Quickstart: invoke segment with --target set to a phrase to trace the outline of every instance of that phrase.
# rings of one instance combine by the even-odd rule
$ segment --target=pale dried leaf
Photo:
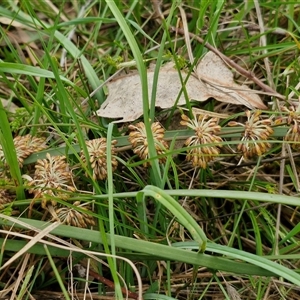
[[[28,26],[24,25],[24,24],[6,17],[0,17],[0,23],[6,25],[8,25],[21,28],[28,28]]]
[[[97,113],[100,116],[110,118],[122,118],[121,122],[127,122],[134,121],[143,114],[142,96],[142,92],[139,74],[129,74],[131,75],[121,77],[107,84],[109,94],[105,102],[101,106]],[[178,95],[181,89],[181,84],[179,75],[173,64],[169,63],[162,67],[159,73],[156,97],[156,107],[169,108],[173,106]],[[209,98],[210,96],[203,83],[193,76],[190,76],[186,84],[186,87],[189,99],[196,99],[199,101],[203,101]],[[151,93],[153,84],[154,71],[150,70],[147,74],[148,78],[148,92]],[[178,105],[182,105],[186,103],[183,93],[179,98]],[[186,79],[187,73],[182,73],[183,79]]]
[[[196,77],[192,75],[187,79],[186,88],[189,100],[204,101],[211,97],[222,102],[237,104],[242,104],[250,108],[266,108],[257,94],[251,92],[248,87],[239,85],[234,82],[232,73],[223,62],[213,52],[208,52],[197,67]],[[142,92],[139,74],[136,73],[121,77],[107,84],[109,94],[106,100],[97,112],[98,116],[109,118],[121,118],[118,122],[130,122],[135,120],[143,114],[142,96]],[[175,68],[173,63],[168,63],[160,69],[158,80],[155,106],[163,108],[168,108],[173,107],[182,87],[179,74]],[[154,70],[150,68],[147,73],[148,79],[148,90],[149,96],[152,90]],[[186,102],[183,92],[176,105],[184,105]],[[180,72],[184,81],[187,76],[186,72]]]
[[[212,97],[219,101],[234,104],[241,104],[246,106],[252,109],[255,108],[265,109],[267,108],[263,103],[258,95],[251,89],[244,85],[239,85],[234,82],[233,73],[228,68],[221,58],[214,53],[210,51],[203,58],[198,65],[196,72],[199,79],[205,82],[208,90],[212,94],[211,98]]]

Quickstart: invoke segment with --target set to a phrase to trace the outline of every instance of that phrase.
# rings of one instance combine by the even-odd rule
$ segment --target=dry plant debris
[[[232,73],[221,59],[217,55],[212,52],[208,52],[201,60],[196,69],[196,74],[192,74],[187,80],[187,73],[181,72],[182,79],[187,81],[185,86],[189,100],[204,101],[210,98],[214,98],[219,101],[227,103],[243,105],[251,109],[256,108],[265,109],[267,108],[257,94],[245,85],[240,86],[234,82]],[[97,115],[108,118],[120,118],[119,122],[130,122],[135,120],[143,114],[142,97],[142,91],[139,74],[135,73],[130,75],[120,77],[113,81],[108,83],[109,94],[106,100],[97,112]],[[155,106],[163,108],[168,108],[173,107],[182,87],[178,70],[175,68],[173,63],[168,63],[162,66],[159,73],[158,80]],[[154,72],[151,68],[147,73],[148,79],[148,92],[151,93],[153,82]],[[186,104],[186,99],[182,93],[176,105],[182,105]]]
[[[209,51],[203,58],[198,65],[196,71],[197,77],[205,83],[205,86],[211,96],[210,97],[214,98],[219,101],[232,104],[240,104],[252,109],[254,108],[267,109],[258,95],[246,85],[240,85],[234,82],[233,73],[227,66],[221,58],[213,52]]]

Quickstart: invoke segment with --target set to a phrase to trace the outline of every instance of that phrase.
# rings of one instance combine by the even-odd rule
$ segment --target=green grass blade
[[[54,261],[53,260],[52,256],[48,249],[47,245],[44,245],[44,248],[51,266],[57,280],[57,282],[59,285],[61,289],[64,296],[64,299],[69,300],[70,300],[69,294],[66,289],[64,285],[64,283],[60,274],[56,266]]]
[[[18,292],[17,300],[22,300],[27,290],[30,279],[31,279],[34,268],[34,265],[32,265],[29,270],[28,270],[26,274],[23,282],[19,293]]]
[[[1,101],[0,102],[0,141],[6,162],[9,167],[9,171],[16,186],[16,193],[18,199],[25,199],[25,195],[23,185],[23,183],[20,170],[15,147],[9,123],[8,118]]]
[[[288,268],[282,265],[260,256],[250,253],[229,247],[221,245],[209,243],[207,245],[207,251],[212,251],[210,252],[221,254],[238,260],[242,260],[265,269],[275,274],[279,277],[282,277],[298,286],[300,285],[300,274],[296,273],[295,271]],[[186,243],[178,243],[172,246],[180,245],[184,245]],[[190,242],[188,244],[192,246],[193,242]],[[198,246],[194,245],[196,246],[194,249]]]
[[[153,139],[153,134],[151,130],[151,126],[149,118],[149,106],[148,85],[147,74],[146,69],[141,53],[134,36],[131,31],[126,21],[121,13],[118,8],[115,2],[106,0],[107,4],[114,15],[122,30],[127,40],[136,62],[140,77],[141,81],[142,93],[143,109],[144,121],[146,129],[149,151],[150,157],[156,157],[157,155]],[[152,164],[152,169],[156,183],[157,186],[160,186],[161,182],[161,175],[159,167],[158,161],[159,160],[155,159]]]
[[[107,140],[107,172],[108,190],[109,212],[109,224],[110,238],[109,242],[111,247],[111,254],[114,255],[116,254],[115,239],[114,207],[113,190],[113,183],[112,166],[111,161],[112,163],[112,153],[111,149],[112,143],[112,137],[113,125],[111,122],[108,127]],[[119,279],[117,273],[117,263],[116,258],[108,258],[108,262],[110,267],[110,270],[114,280],[116,293],[120,299],[122,297],[122,293]]]
[[[199,245],[199,249],[203,252],[206,247],[207,239],[203,231],[189,213],[174,199],[162,190],[157,187],[151,186],[147,186],[142,190],[146,195],[152,197],[158,201],[172,212],[172,213],[178,220],[191,234],[195,240]]]
[[[17,74],[34,76],[46,78],[50,78],[55,79],[55,76],[53,72],[47,70],[32,66],[16,63],[0,62],[0,72],[13,74]],[[74,83],[73,83],[62,75],[60,75],[60,79],[65,82],[74,87]]]
[[[265,270],[260,267],[251,265],[247,263],[238,262],[228,259],[190,251],[191,250],[185,250],[170,246],[122,236],[118,235],[115,235],[115,243],[118,248],[132,251],[135,253],[142,253],[151,255],[146,259],[155,260],[159,260],[163,258],[169,260],[177,261],[207,267],[211,269],[220,270],[237,274],[242,274],[268,276],[275,275],[272,272]],[[103,240],[98,231],[88,229],[76,228],[64,225],[60,225],[52,231],[51,234],[90,242],[99,244],[103,244]],[[15,251],[19,248],[16,245],[23,247],[27,243],[23,241],[6,241],[4,244],[0,238],[0,240],[6,250]],[[43,228],[49,224],[46,222],[21,218],[19,218],[22,222],[38,228]],[[38,245],[34,245],[27,251],[39,254],[44,254],[43,247],[38,247]],[[13,223],[5,219],[5,216],[0,214],[0,224],[10,225],[10,227]],[[110,235],[106,233],[106,238],[109,244],[110,239]],[[195,242],[191,242],[193,246],[197,245],[199,249],[199,244]],[[15,227],[23,227],[14,223]],[[188,245],[186,242],[184,246]],[[126,257],[125,253],[122,254]]]

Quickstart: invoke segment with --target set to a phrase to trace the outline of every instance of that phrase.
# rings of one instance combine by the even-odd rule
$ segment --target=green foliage
[[[94,286],[100,296],[114,289],[116,299],[126,298],[124,289],[132,292],[129,297],[147,299],[208,299],[210,293],[219,293],[216,297],[230,299],[231,295],[227,283],[234,277],[239,279],[233,287],[240,296],[249,299],[264,299],[280,290],[282,298],[295,299],[292,285],[300,286],[298,270],[299,250],[299,215],[298,211],[300,183],[298,178],[300,121],[298,99],[300,70],[299,66],[300,16],[297,2],[267,1],[204,1],[200,2],[174,1],[160,4],[156,1],[15,1],[7,0],[0,4],[0,98],[19,107],[9,112],[0,100],[0,246],[0,288],[16,299],[24,299],[34,291],[54,288],[60,290],[66,299],[73,297],[66,284],[74,287],[75,267],[80,265],[94,272],[92,285],[88,276],[76,279],[86,292]],[[260,122],[257,128],[248,122],[244,107],[220,104],[214,100],[196,104],[190,101],[184,85],[181,92],[185,95],[187,114],[191,117],[193,108],[229,115],[220,121],[220,131],[205,133],[223,138],[222,143],[191,143],[198,133],[181,125],[176,105],[163,113],[155,105],[160,68],[167,60],[174,60],[177,69],[192,73],[195,64],[207,51],[208,42],[287,99],[283,101],[267,93],[260,95],[270,108],[258,114]],[[124,67],[123,77],[135,67],[139,73],[143,94],[143,119],[146,136],[143,141],[144,157],[128,142],[128,124],[121,124],[96,116],[95,112],[105,100],[105,81],[117,72]],[[212,155],[210,151],[223,148],[210,160],[205,160],[207,168],[196,167],[185,160],[188,155]],[[164,144],[150,126],[159,119],[166,129],[164,137],[170,148],[161,150],[158,145]],[[44,237],[41,232],[47,224],[61,219],[68,225],[80,224],[89,228],[60,225]],[[147,67],[150,61],[155,63],[153,89],[148,93]],[[15,138],[27,136],[44,139],[40,149],[34,140],[27,144],[17,143]],[[258,90],[251,79],[235,73],[235,79]],[[254,157],[242,151],[246,142],[256,146]],[[261,127],[270,123],[274,132],[265,139]],[[55,169],[57,156],[65,156],[64,170]],[[15,269],[13,280],[20,284],[9,291],[11,269]],[[189,31],[204,39],[204,44],[187,37]],[[95,170],[99,163],[99,173],[106,175],[105,179],[99,179]],[[100,137],[106,139],[105,151],[99,141]],[[88,140],[97,143],[92,152]],[[230,128],[230,122],[244,125]],[[98,150],[106,154],[97,160]],[[44,177],[50,165],[51,177]],[[53,178],[62,180],[49,186]],[[27,253],[18,252],[28,246]],[[182,37],[177,29],[185,30]],[[210,126],[201,119],[206,129]],[[69,173],[72,183],[66,180]],[[274,286],[272,279],[279,278]],[[33,239],[38,233],[41,239]]]

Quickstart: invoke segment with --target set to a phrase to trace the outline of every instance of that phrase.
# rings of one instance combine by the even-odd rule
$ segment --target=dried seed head
[[[55,197],[59,197],[62,199],[67,199],[69,195],[68,191],[74,191],[75,189],[72,183],[72,174],[64,156],[51,156],[48,152],[46,155],[46,159],[38,160],[35,166],[35,171],[33,179],[29,180],[29,184],[30,188],[29,192],[34,194],[34,198],[42,198],[42,207],[45,209],[49,200],[54,207],[56,204]]]
[[[227,124],[230,126],[240,126],[244,127],[244,132],[242,137],[241,142],[237,147],[237,150],[242,152],[244,158],[250,158],[257,155],[260,156],[266,152],[271,146],[269,142],[265,142],[273,132],[273,130],[270,126],[273,122],[269,119],[261,119],[261,111],[257,110],[257,111],[252,112],[246,111],[247,120],[245,124],[238,122],[231,121]]]
[[[18,136],[14,138],[14,143],[17,155],[18,161],[20,166],[22,168],[24,159],[26,158],[33,153],[46,149],[47,147],[46,143],[44,138],[40,138],[27,134],[29,135],[22,136]]]
[[[195,134],[187,139],[185,143],[186,147],[194,147],[187,150],[187,155],[186,159],[191,162],[194,167],[206,168],[208,162],[214,160],[218,156],[220,152],[219,147],[222,147],[222,139],[217,134],[220,132],[221,128],[218,124],[218,118],[210,118],[206,115],[202,115],[196,116],[192,119],[183,114],[182,117],[181,125],[184,125],[194,130]]]
[[[293,149],[298,150],[300,149],[300,116],[299,112],[296,111],[294,106],[291,106],[289,109],[285,107],[281,107],[281,111],[289,113],[287,115],[282,117],[290,127],[287,133],[286,132],[285,140],[288,141],[293,142],[292,147]]]
[[[14,200],[14,197],[8,193],[8,191],[4,189],[0,189],[0,210],[4,209],[4,205],[10,203]]]
[[[32,136],[28,134],[27,135],[21,136],[17,136],[13,139],[16,152],[19,165],[21,168],[23,165],[23,161],[34,152],[37,152],[47,148],[47,146],[44,138],[40,138]],[[0,146],[0,159],[5,165],[5,158],[3,150],[1,144]]]
[[[88,141],[86,141],[87,149],[89,153],[91,167],[93,171],[93,178],[102,180],[106,179],[107,175],[107,145],[106,138],[97,138],[99,139],[95,139]],[[111,145],[112,159],[111,163],[112,165],[112,171],[116,170],[118,163],[115,156],[116,155],[116,151],[115,146],[117,142],[116,140],[113,140]],[[82,150],[81,153],[81,157],[82,161],[86,164],[86,158]]]
[[[77,208],[69,207],[63,207],[55,210],[57,217],[62,223],[73,226],[81,228],[87,228],[93,226],[95,226],[95,222],[93,217],[89,214],[81,211],[75,209]],[[72,204],[77,207],[78,207],[87,212],[89,211],[89,208],[83,206],[87,204],[82,204],[81,205],[79,201],[77,201]]]
[[[129,125],[128,127],[131,131],[128,139],[132,146],[134,153],[138,155],[142,160],[149,159],[149,151],[146,130],[145,125],[142,121],[134,125]],[[151,124],[151,130],[153,134],[153,138],[156,151],[158,155],[164,154],[168,148],[168,144],[164,139],[164,133],[165,131],[158,121]],[[145,168],[150,165],[150,162],[146,162],[142,164]],[[158,159],[161,163],[165,162],[166,158],[165,157]]]

